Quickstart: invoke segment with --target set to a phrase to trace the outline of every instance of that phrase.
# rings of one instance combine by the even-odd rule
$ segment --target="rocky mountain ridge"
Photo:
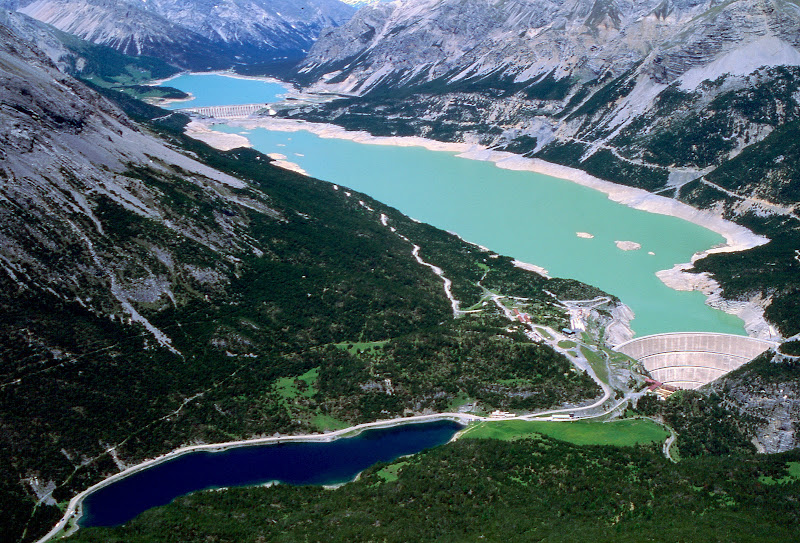
[[[797,5],[790,1],[681,1],[614,2],[606,0],[571,0],[566,2],[521,0],[485,1],[414,0],[366,7],[341,28],[327,31],[300,66],[300,72],[316,74],[319,89],[363,95],[381,86],[381,82],[396,87],[416,87],[441,78],[444,83],[485,78],[490,74],[516,84],[531,83],[549,74],[557,81],[569,78],[577,82],[619,76],[636,65],[643,64],[638,71],[660,84],[670,84],[694,68],[705,66],[727,54],[745,48],[761,51],[764,46],[750,44],[764,38],[774,38],[793,48],[797,48]],[[735,62],[725,58],[716,75],[735,72]],[[688,91],[699,82],[693,73],[682,86]],[[760,66],[764,56],[750,60],[758,65],[738,75],[746,75]],[[783,64],[788,58],[770,58],[772,65]],[[790,61],[796,61],[790,49],[782,48]]]
[[[305,0],[299,3],[282,0],[228,0],[223,2],[176,0],[121,0],[5,0],[0,6],[15,10],[93,43],[109,46],[125,54],[155,56],[183,68],[202,70],[206,69],[227,68],[236,63],[251,62],[268,62],[302,57],[308,50],[322,28],[343,23],[353,14],[353,8],[336,0]]]
[[[706,86],[700,91],[705,105],[722,92],[754,84],[740,79],[760,71],[765,74],[755,84],[764,84],[769,68],[800,66],[800,6],[788,0],[739,0],[731,2],[610,2],[603,0],[556,2],[534,2],[530,0],[482,1],[415,0],[367,7],[340,28],[326,31],[298,68],[298,80],[307,82],[307,90],[375,98],[400,92],[408,99],[429,102],[426,119],[434,121],[469,108],[457,104],[469,96],[473,108],[479,109],[489,130],[477,131],[472,136],[495,145],[522,137],[535,137],[538,143],[530,150],[538,151],[554,140],[592,142],[580,157],[584,160],[606,145],[619,150],[626,160],[662,167],[689,167],[701,170],[724,159],[725,155],[693,159],[673,157],[673,163],[648,159],[620,144],[632,123],[639,134],[657,131],[667,112],[657,109],[670,93],[673,102],[690,102],[703,81],[728,78],[724,90]],[[753,139],[761,139],[770,129],[746,127]],[[437,118],[436,105],[443,109]]]

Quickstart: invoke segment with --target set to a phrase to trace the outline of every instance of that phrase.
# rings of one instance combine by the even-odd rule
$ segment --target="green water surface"
[[[632,326],[637,335],[679,331],[703,331],[745,334],[742,320],[704,305],[705,296],[698,292],[680,292],[667,288],[654,273],[690,259],[694,253],[724,242],[721,235],[681,219],[644,212],[610,201],[604,193],[547,175],[499,169],[492,163],[459,158],[455,154],[416,147],[362,144],[347,140],[323,138],[308,132],[284,132],[217,125],[216,130],[245,135],[260,152],[282,154],[315,177],[363,192],[414,218],[458,234],[467,240],[523,261],[546,268],[551,275],[579,279],[616,295],[636,312]],[[615,244],[616,240],[638,242],[642,247],[637,251],[621,251]],[[234,92],[239,80],[227,79],[228,92]],[[593,239],[578,238],[577,232],[591,232]],[[181,88],[177,79],[168,84]],[[196,76],[207,82],[212,76]]]

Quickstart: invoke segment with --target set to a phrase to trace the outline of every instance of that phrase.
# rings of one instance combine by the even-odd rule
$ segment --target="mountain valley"
[[[797,231],[796,169],[787,148],[796,139],[800,66],[800,6],[791,1],[681,2],[482,2],[454,2],[430,0],[377,5],[362,9],[347,23],[322,35],[293,78],[309,92],[332,93],[340,98],[304,107],[288,103],[281,115],[328,123],[381,135],[417,135],[443,141],[472,142],[580,169],[602,179],[637,187],[711,210],[774,240],[769,245],[735,255],[715,255],[696,264],[697,270],[713,272],[726,299],[752,301],[765,307],[768,319],[787,337],[797,333]],[[733,281],[729,272],[736,260],[747,269],[747,281]],[[758,263],[766,258],[771,262],[768,275]]]
[[[283,485],[193,493],[117,528],[82,528],[69,541],[517,540],[642,540],[790,540],[797,529],[800,323],[800,196],[800,5],[793,0],[405,0],[392,2],[248,0],[0,0],[0,43],[0,360],[0,527],[4,541],[39,541],[61,518],[73,496],[110,475],[183,446],[277,435],[314,434],[376,420],[455,411],[531,413],[551,409],[667,425],[674,441],[619,447],[514,435],[509,441],[466,439],[372,468],[337,490]],[[184,70],[231,69],[244,73],[277,75],[297,88],[262,116],[329,123],[379,136],[410,136],[477,145],[576,168],[598,178],[676,199],[730,220],[771,241],[746,251],[709,253],[684,270],[718,308],[755,306],[785,343],[698,391],[680,391],[664,402],[644,393],[646,373],[640,364],[611,350],[610,330],[628,310],[617,297],[579,281],[545,277],[512,259],[406,216],[366,194],[279,168],[273,159],[251,148],[217,150],[184,134],[191,117],[137,100],[187,98],[180,90],[146,85]],[[571,300],[594,302],[583,333],[570,332]]]
[[[147,55],[159,58],[184,69],[204,70],[229,68],[234,64],[278,62],[302,58],[323,28],[345,22],[353,14],[353,8],[337,0],[308,1],[240,0],[223,2],[178,0],[128,0],[122,1],[100,0],[3,0],[0,7],[12,9],[93,43],[107,46],[129,55]]]
[[[519,407],[544,407],[591,402],[600,392],[593,379],[571,369],[564,355],[533,341],[496,310],[449,324],[453,311],[439,277],[415,258],[419,254],[442,268],[465,306],[479,303],[484,289],[528,300],[520,306],[557,330],[566,325],[566,311],[558,298],[590,298],[604,293],[574,281],[546,278],[512,265],[513,261],[411,220],[369,198],[271,166],[268,158],[247,148],[221,153],[181,135],[187,118],[145,104],[113,90],[90,88],[60,71],[45,54],[2,26],[2,105],[2,307],[2,463],[4,532],[24,541],[38,538],[60,517],[58,504],[106,473],[192,442],[325,429],[327,424],[438,410],[463,397],[497,408],[528,398]],[[275,382],[310,374],[322,375],[315,398],[286,403]],[[432,376],[424,366],[406,367],[416,348],[432,361],[460,349],[469,361]],[[385,346],[368,354],[345,347],[358,342]],[[610,298],[601,323],[618,302]],[[98,90],[115,99],[127,114],[103,97]],[[381,383],[394,381],[388,393]]]

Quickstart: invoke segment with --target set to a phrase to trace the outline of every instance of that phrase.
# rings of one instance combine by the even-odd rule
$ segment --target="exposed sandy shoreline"
[[[669,198],[653,194],[641,189],[620,185],[594,177],[580,170],[506,152],[490,150],[480,145],[474,144],[440,142],[419,137],[390,137],[374,136],[362,131],[348,131],[339,126],[301,121],[266,117],[255,119],[225,121],[226,124],[251,128],[264,128],[285,132],[307,131],[324,138],[344,139],[364,144],[381,145],[391,145],[403,147],[418,146],[431,150],[457,153],[459,157],[492,162],[504,169],[535,172],[563,179],[606,193],[611,200],[643,211],[677,217],[702,226],[723,236],[727,242],[725,246],[704,251],[702,255],[718,252],[732,252],[751,248],[769,242],[767,238],[755,234],[746,228],[724,219],[708,211],[703,211]],[[210,125],[221,122],[209,120]]]
[[[219,150],[226,151],[237,148],[246,147],[252,147],[250,141],[245,137],[238,134],[230,134],[212,130],[207,123],[192,121],[185,128],[185,134],[193,138],[203,142]]]
[[[745,227],[724,219],[710,211],[699,210],[681,202],[640,189],[621,185],[600,179],[578,169],[520,156],[512,153],[492,150],[477,144],[440,142],[419,137],[387,137],[375,136],[363,131],[350,131],[335,125],[269,117],[253,119],[224,121],[210,119],[198,121],[210,125],[222,122],[250,129],[261,128],[285,132],[308,131],[321,137],[343,139],[369,145],[390,145],[403,147],[418,146],[435,151],[451,152],[462,158],[494,162],[499,168],[538,173],[570,181],[606,193],[611,200],[635,209],[680,218],[720,234],[727,241],[723,244],[694,254],[689,263],[678,263],[670,270],[664,270],[655,274],[669,287],[678,290],[701,290],[708,296],[707,303],[711,306],[742,318],[747,332],[758,337],[776,337],[777,332],[763,319],[763,307],[755,301],[730,303],[721,298],[719,285],[714,282],[715,288],[711,288],[706,277],[699,285],[697,274],[690,273],[693,262],[710,254],[746,250],[769,242],[768,238],[755,234]]]
[[[519,268],[534,272],[547,278],[550,278],[549,272],[545,268],[532,264],[524,262],[514,259],[512,262],[513,265]]]

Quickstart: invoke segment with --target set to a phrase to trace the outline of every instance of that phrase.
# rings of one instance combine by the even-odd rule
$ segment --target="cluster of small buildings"
[[[513,413],[500,410],[496,410],[489,413],[489,418],[494,419],[501,419],[514,418],[517,416]]]
[[[526,313],[522,313],[517,309],[515,307],[514,311],[516,315],[517,320],[521,323],[524,324],[531,325],[532,323],[530,316]]]
[[[655,393],[663,399],[667,399],[680,388],[671,385],[662,383],[646,377],[645,382],[649,391]]]

